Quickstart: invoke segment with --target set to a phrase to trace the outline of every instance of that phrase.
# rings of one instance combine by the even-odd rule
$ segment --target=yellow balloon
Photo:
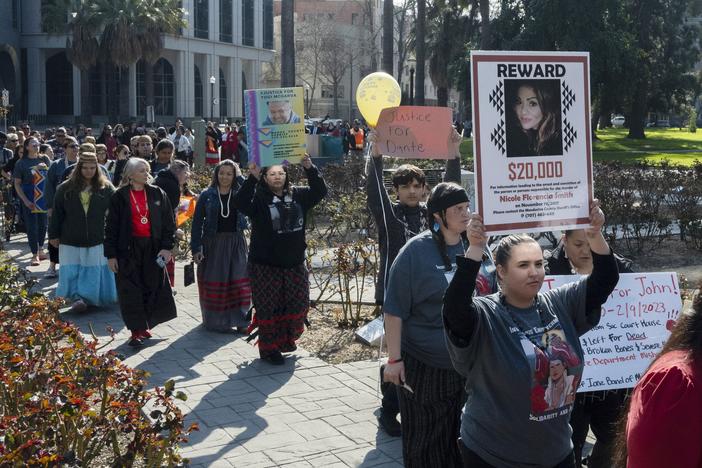
[[[399,85],[395,79],[390,75],[384,72],[376,72],[368,75],[362,79],[358,86],[356,93],[356,99],[357,105],[367,124],[372,127],[376,126],[381,111],[386,108],[399,106],[401,101],[401,90]]]

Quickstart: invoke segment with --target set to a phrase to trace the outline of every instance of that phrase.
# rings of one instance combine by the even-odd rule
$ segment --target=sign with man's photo
[[[477,211],[482,215],[488,232],[494,234],[527,231],[533,232],[584,227],[588,225],[589,201],[592,195],[592,176],[590,124],[589,53],[514,52],[472,51],[471,59]]]
[[[306,138],[303,117],[304,113],[303,92],[301,87],[281,88],[250,90],[245,90],[245,109],[247,121],[247,139],[249,143],[249,161],[253,162],[262,167],[278,164],[286,164],[299,162],[304,157],[306,150]]]

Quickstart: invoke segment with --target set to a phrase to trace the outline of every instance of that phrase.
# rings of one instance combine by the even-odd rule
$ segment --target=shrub
[[[24,283],[24,273],[5,259],[0,277],[0,359],[0,466],[44,465],[49,466],[87,466],[99,460],[109,459],[112,466],[131,466],[141,459],[151,466],[178,466],[186,462],[179,454],[179,445],[196,426],[184,429],[182,412],[174,405],[174,383],[170,381],[163,387],[150,391],[144,390],[146,372],[132,369],[123,364],[114,352],[101,353],[97,338],[85,340],[76,327],[60,320],[59,303],[37,295],[31,296],[25,287],[20,293],[8,287]],[[185,393],[178,392],[175,398],[186,399]],[[143,413],[148,405],[151,411],[148,417]]]

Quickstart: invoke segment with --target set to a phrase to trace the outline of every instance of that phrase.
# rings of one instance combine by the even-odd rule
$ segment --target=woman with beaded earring
[[[231,160],[224,160],[216,165],[211,184],[199,197],[193,218],[191,237],[191,249],[193,253],[193,260],[198,264],[197,277],[200,303],[204,327],[210,330],[226,332],[235,329],[241,333],[246,333],[249,323],[247,316],[251,300],[251,289],[247,271],[247,259],[248,251],[242,230],[246,227],[246,222],[236,205],[234,196],[244,182],[239,166]]]
[[[468,193],[456,183],[439,183],[432,191],[427,204],[428,213],[432,227],[408,241],[400,251],[390,270],[383,306],[388,354],[389,359],[384,372],[384,380],[396,384],[402,424],[403,459],[405,467],[462,467],[457,443],[462,405],[465,400],[464,379],[453,368],[445,340],[441,313],[443,296],[456,270],[456,256],[463,254],[468,246],[466,234],[470,214]],[[478,295],[493,294],[497,289],[495,267],[490,253],[486,247],[475,290]]]

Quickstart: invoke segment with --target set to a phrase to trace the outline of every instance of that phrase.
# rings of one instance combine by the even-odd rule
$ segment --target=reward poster
[[[483,216],[487,231],[492,234],[510,233],[516,231],[544,231],[585,227],[589,224],[589,202],[592,192],[592,176],[590,122],[589,53],[507,52],[472,51],[471,55],[477,211]]]

